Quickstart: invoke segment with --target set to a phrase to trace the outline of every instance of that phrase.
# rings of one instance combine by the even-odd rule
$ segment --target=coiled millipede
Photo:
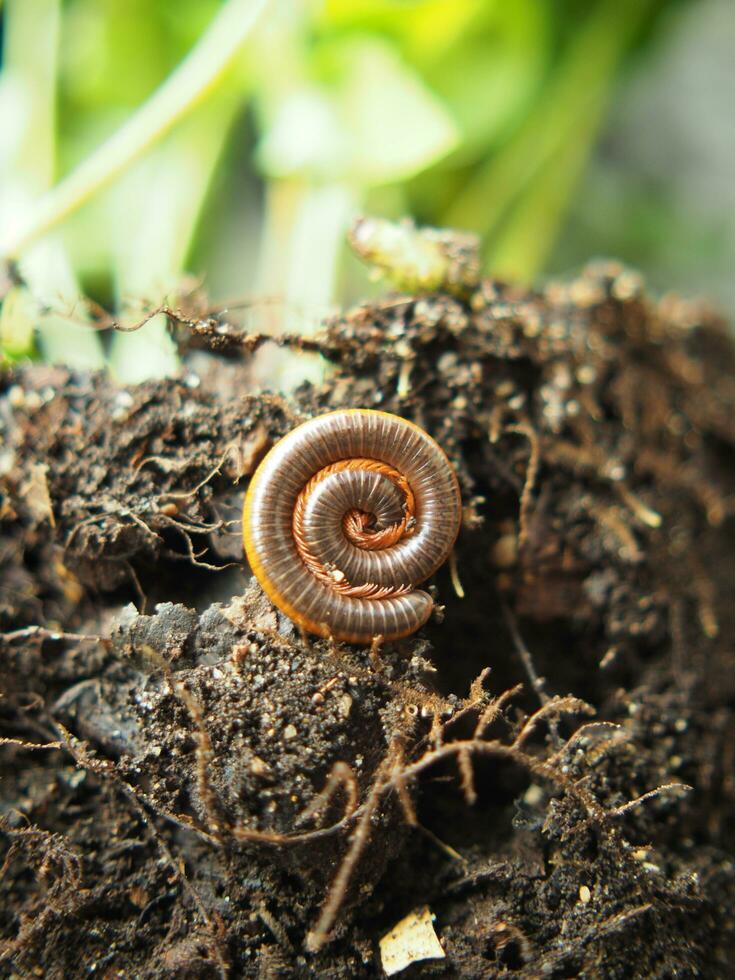
[[[272,602],[306,632],[350,642],[369,642],[378,635],[387,640],[407,636],[427,622],[434,604],[428,592],[417,589],[450,555],[461,523],[461,499],[456,475],[444,452],[427,433],[406,419],[376,410],[337,410],[303,423],[280,440],[263,459],[255,473],[246,496],[243,515],[244,546],[249,565]]]

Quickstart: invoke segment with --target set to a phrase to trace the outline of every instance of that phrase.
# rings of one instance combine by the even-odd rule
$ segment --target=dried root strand
[[[319,951],[328,940],[347,891],[351,877],[363,852],[368,844],[372,820],[378,809],[384,790],[390,783],[390,774],[400,751],[394,742],[389,749],[365,801],[351,837],[348,848],[330,888],[316,925],[306,936],[306,948],[313,953]]]
[[[64,747],[62,741],[56,741],[45,743],[36,743],[28,742],[22,739],[3,737],[0,740],[0,746],[6,746],[10,745],[30,751],[39,750],[48,750],[61,749]]]
[[[414,827],[418,826],[418,819],[413,801],[410,795],[407,782],[404,776],[404,754],[401,747],[397,745],[396,754],[391,774],[400,805],[408,825]]]
[[[106,639],[98,635],[73,633],[55,630],[38,625],[34,625],[9,632],[0,633],[0,641],[11,643],[21,640],[30,639],[46,639],[54,641],[59,641],[107,643]]]
[[[477,800],[477,793],[475,787],[471,751],[464,749],[457,752],[457,762],[460,775],[460,786],[465,799],[468,805],[474,805]]]
[[[595,710],[592,706],[580,699],[572,696],[562,697],[556,696],[550,699],[528,718],[511,746],[515,749],[521,749],[535,731],[541,721],[550,721],[558,720],[565,713],[595,715]]]
[[[610,812],[610,816],[617,818],[623,816],[643,804],[651,800],[667,794],[684,795],[692,791],[693,787],[687,784],[676,782],[664,784],[626,803],[615,808]]]
[[[469,694],[467,702],[474,706],[482,703],[487,699],[488,694],[485,688],[485,684],[491,673],[491,668],[484,668],[476,678],[471,682]]]
[[[304,823],[312,819],[318,818],[338,791],[343,790],[346,796],[345,807],[342,819],[347,819],[352,815],[357,807],[359,799],[359,789],[356,777],[349,765],[341,760],[334,764],[324,787],[297,818],[296,825]]]
[[[502,716],[503,710],[508,702],[522,691],[524,685],[518,684],[497,697],[492,699],[479,716],[474,731],[474,738],[479,739],[483,738],[488,728],[497,720]]]
[[[541,462],[541,450],[539,437],[529,423],[519,423],[505,427],[504,432],[518,434],[524,436],[528,441],[530,449],[524,484],[521,492],[519,504],[519,520],[518,551],[522,551],[528,541],[529,531],[529,520],[534,490]]]

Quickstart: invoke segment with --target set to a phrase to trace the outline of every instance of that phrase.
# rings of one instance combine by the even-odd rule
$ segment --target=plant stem
[[[611,24],[604,36],[598,36],[597,48],[599,71],[597,84],[591,85],[586,100],[580,101],[574,121],[574,131],[558,145],[555,152],[529,183],[487,253],[488,262],[495,276],[530,282],[542,269],[556,238],[570,199],[594,146],[611,92],[613,78],[620,59],[650,5],[646,0],[638,0],[636,6],[627,9],[622,5],[615,7],[612,14],[619,18],[616,30]]]
[[[192,238],[211,180],[229,136],[233,120],[241,104],[240,93],[223,90],[191,114],[166,141],[152,152],[115,185],[111,197],[113,224],[126,232],[115,239],[114,265],[117,308],[124,313],[127,297],[155,297],[174,289],[180,280]],[[176,375],[180,365],[175,345],[167,330],[166,316],[158,315],[138,331],[117,333],[112,337],[109,353],[109,368],[116,379],[125,383],[137,383],[150,378]]]
[[[597,134],[606,103],[606,99],[598,98],[579,115],[579,127],[576,137],[562,145],[521,196],[498,234],[485,252],[485,264],[495,277],[530,283],[542,270],[556,239],[570,199],[586,164]]]
[[[313,335],[331,309],[335,294],[338,265],[350,218],[357,206],[360,192],[346,183],[317,183],[293,179],[271,181],[267,195],[257,292],[264,295],[283,295],[284,308],[277,319],[271,317],[266,324],[266,332],[293,331],[306,336]],[[323,364],[317,359],[307,359],[290,351],[262,351],[255,363],[256,382],[291,390],[305,380],[318,381],[323,375]]]
[[[37,202],[27,223],[18,231],[8,234],[0,246],[0,258],[17,258],[28,246],[57,225],[116,177],[173,127],[176,122],[212,91],[232,64],[269,0],[228,0],[190,53],[133,116],[89,157]]]
[[[533,193],[539,183],[555,189],[566,183],[569,192],[593,142],[604,104],[621,57],[634,31],[650,8],[650,0],[601,0],[572,39],[558,68],[537,105],[508,144],[495,155],[455,202],[446,216],[446,224],[478,231],[487,237],[499,234],[512,237],[513,208],[523,212],[525,194]],[[539,241],[534,249],[533,261],[525,263],[524,274],[535,273],[546,257]],[[585,153],[565,152],[567,144],[581,139]],[[570,180],[561,174],[549,175],[547,171],[569,164]],[[555,229],[548,228],[544,240],[544,249],[552,244]],[[554,210],[558,223],[563,209],[558,207]]]
[[[0,210],[8,226],[23,223],[34,210],[34,200],[46,192],[53,179],[56,161],[56,98],[59,40],[61,29],[61,0],[15,0],[7,6],[4,23],[3,76],[12,82],[24,108],[25,117],[23,135],[6,161],[0,177]],[[29,250],[22,271],[30,290],[12,310],[28,318],[36,329],[40,348],[48,362],[64,362],[78,368],[100,368],[104,361],[99,337],[89,328],[46,310],[51,305],[72,309],[79,289],[63,244],[52,236]]]

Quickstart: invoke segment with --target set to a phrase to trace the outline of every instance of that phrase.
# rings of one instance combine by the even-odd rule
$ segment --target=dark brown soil
[[[33,366],[0,375],[0,734],[2,838],[0,971],[8,977],[380,977],[379,939],[409,911],[428,904],[447,957],[410,965],[408,977],[726,977],[735,933],[735,352],[723,325],[702,307],[671,298],[656,303],[643,296],[638,276],[609,262],[533,294],[492,283],[360,307],[335,320],[316,342],[282,341],[311,358],[318,349],[333,365],[324,385],[301,387],[293,397],[247,394],[252,352],[265,342],[220,317],[169,315],[190,371],[183,380],[119,389],[107,378]],[[434,582],[445,610],[418,635],[377,651],[303,638],[248,579],[239,539],[239,508],[248,477],[269,445],[305,417],[339,406],[375,407],[411,418],[435,436],[457,467],[466,505],[454,580],[445,567]]]

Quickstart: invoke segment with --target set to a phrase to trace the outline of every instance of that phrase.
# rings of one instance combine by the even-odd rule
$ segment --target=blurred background
[[[176,372],[176,355],[160,315],[132,334],[93,331],[94,306],[78,300],[83,294],[127,324],[175,294],[187,275],[199,278],[214,302],[251,299],[249,328],[314,331],[325,314],[376,289],[345,245],[345,231],[359,212],[479,232],[487,273],[526,281],[572,271],[593,256],[615,256],[642,269],[652,290],[705,294],[731,315],[735,312],[735,113],[735,4],[730,0],[147,0],[0,0],[0,342],[5,361],[35,357],[82,367],[108,366],[124,382]]]

